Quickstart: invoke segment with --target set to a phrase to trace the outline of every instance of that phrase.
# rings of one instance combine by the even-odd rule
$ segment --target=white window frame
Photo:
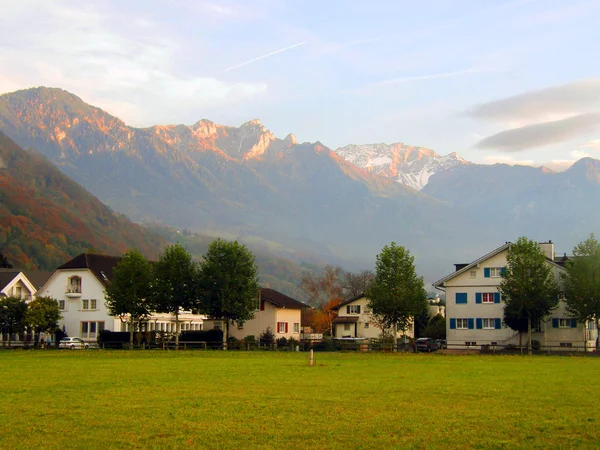
[[[349,314],[360,314],[360,305],[349,305]]]
[[[366,329],[370,327],[370,323],[369,322],[365,322],[364,324],[364,328]]]
[[[97,299],[90,299],[90,310],[97,310]]]
[[[67,278],[67,292],[70,293],[81,293],[82,291],[82,279],[80,276],[74,275],[72,276]]]
[[[293,332],[295,333],[299,333],[300,331],[300,323],[294,323],[293,326]]]
[[[59,300],[57,301],[58,305],[60,311],[66,311],[66,306],[67,304],[66,300]]]
[[[558,328],[571,328],[571,318],[559,318],[558,321]]]
[[[90,306],[89,301],[89,299],[82,299],[81,302],[81,309],[86,311],[90,309],[89,306]]]
[[[80,321],[80,333],[82,339],[97,339],[99,332],[105,329],[105,321]],[[84,328],[84,323],[86,328],[85,334],[83,330]],[[91,330],[93,327],[95,330],[93,333]]]
[[[494,303],[494,293],[492,292],[484,292],[486,293],[482,293],[482,303],[489,304]]]
[[[464,330],[468,329],[468,318],[456,318],[456,329]]]
[[[286,322],[278,322],[277,329],[278,327],[278,333],[281,334],[285,334],[285,326]]]
[[[495,318],[483,318],[482,321],[482,328],[485,329],[489,330],[491,329],[495,329]],[[487,321],[487,326],[486,324]]]
[[[502,271],[502,267],[491,267],[490,270],[490,278],[500,278],[501,276]]]

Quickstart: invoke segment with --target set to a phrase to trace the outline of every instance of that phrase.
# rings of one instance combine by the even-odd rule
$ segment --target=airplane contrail
[[[252,59],[231,67],[224,70],[219,73],[224,73],[229,72],[235,70],[244,66],[269,57],[288,50],[298,47],[307,43],[307,41],[302,41],[302,42],[280,49],[266,54]]]

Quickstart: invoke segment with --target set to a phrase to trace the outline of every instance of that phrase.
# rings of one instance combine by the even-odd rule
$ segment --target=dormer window
[[[82,281],[81,277],[77,276],[73,276],[68,278],[67,285],[67,293],[81,293],[82,291]]]

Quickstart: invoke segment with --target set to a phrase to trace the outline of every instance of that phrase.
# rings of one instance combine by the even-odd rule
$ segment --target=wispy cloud
[[[470,109],[466,114],[471,117],[488,121],[506,123],[516,126],[550,120],[555,120],[600,109],[600,78],[582,80],[562,85],[529,92],[478,105]]]
[[[505,152],[516,152],[532,148],[555,144],[573,139],[600,129],[600,112],[577,115],[560,120],[540,123],[525,126],[513,129],[506,130],[480,140],[476,145],[477,148],[488,149],[496,149]]]
[[[263,59],[268,58],[275,55],[292,49],[303,45],[307,43],[307,41],[303,41],[298,43],[297,43],[287,47],[282,48],[266,54],[260,56],[249,60],[228,68],[219,73],[226,73],[235,70]]]
[[[437,79],[457,77],[496,70],[492,68],[475,67],[457,71],[444,72],[414,76],[395,78],[374,83],[370,86],[376,87],[404,83]]]

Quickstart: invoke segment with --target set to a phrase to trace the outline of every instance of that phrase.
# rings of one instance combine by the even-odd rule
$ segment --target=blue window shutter
[[[559,322],[558,318],[553,318],[552,321],[552,327],[554,328],[558,328],[559,324]]]
[[[503,278],[506,274],[506,267],[502,267],[501,270],[501,275]]]
[[[455,318],[451,318],[450,321],[450,329],[456,329],[456,320]]]
[[[468,329],[474,329],[474,319],[472,318],[468,318]]]
[[[456,302],[456,304],[467,304],[467,293],[456,293],[456,298],[455,296]]]
[[[494,295],[494,303],[500,303],[500,294],[499,292],[495,292]]]
[[[571,328],[575,328],[577,327],[577,323],[576,319],[571,319],[571,325],[570,323]]]
[[[495,321],[495,329],[501,329],[501,320],[500,318],[496,318]]]
[[[482,302],[482,293],[476,293],[476,302],[477,304],[481,304]]]
[[[486,278],[490,278],[490,268],[484,268],[484,277]]]
[[[346,309],[346,313],[349,314],[350,314],[350,305],[347,305]]]
[[[483,328],[482,325],[482,318],[476,318],[476,327],[477,329],[481,329]]]

